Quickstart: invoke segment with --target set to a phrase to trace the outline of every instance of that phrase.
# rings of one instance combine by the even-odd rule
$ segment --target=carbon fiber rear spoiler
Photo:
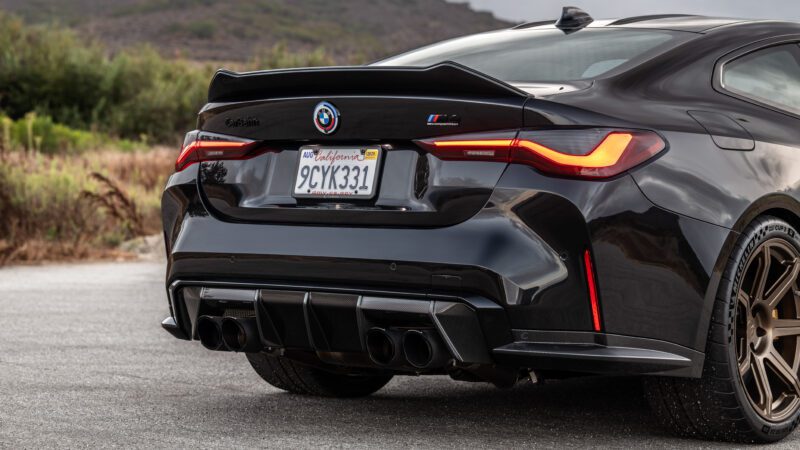
[[[312,96],[354,95],[423,96],[473,98],[517,97],[531,96],[513,86],[454,62],[445,62],[425,68],[373,66],[305,68],[238,73],[225,70],[218,71],[213,78],[209,88],[208,99],[209,103]]]

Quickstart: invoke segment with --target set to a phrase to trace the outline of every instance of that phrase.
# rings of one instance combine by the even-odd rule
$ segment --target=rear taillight
[[[186,144],[177,158],[175,167],[176,171],[180,171],[194,163],[205,161],[247,159],[262,154],[267,151],[259,142],[251,141],[202,140],[194,140]]]
[[[504,139],[459,139],[455,137],[419,141],[419,143],[437,157],[447,160],[470,160],[509,162],[533,166],[545,174],[592,179],[613,177],[630,169],[650,159],[666,148],[666,143],[658,134],[647,131],[615,130],[608,129],[582,129],[578,130],[558,130],[524,131],[514,138]]]

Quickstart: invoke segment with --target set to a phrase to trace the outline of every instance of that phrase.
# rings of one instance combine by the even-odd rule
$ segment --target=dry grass
[[[158,233],[160,229],[160,196],[167,177],[172,171],[175,149],[156,148],[146,151],[124,153],[114,150],[92,152],[79,155],[50,156],[15,152],[0,155],[0,264],[72,260],[92,258],[120,258],[126,256],[115,249],[121,242],[139,236]]]

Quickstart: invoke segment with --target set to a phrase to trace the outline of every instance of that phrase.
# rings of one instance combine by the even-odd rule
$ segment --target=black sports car
[[[739,441],[774,441],[787,436],[800,422],[800,45],[800,23],[670,15],[596,21],[578,9],[568,7],[558,21],[532,23],[440,43],[365,66],[215,74],[195,131],[189,132],[163,197],[163,223],[169,262],[166,279],[171,315],[161,325],[179,339],[198,339],[209,350],[242,352],[265,381],[289,392],[329,396],[362,396],[375,392],[396,375],[447,375],[463,381],[488,381],[505,388],[526,377],[535,381],[585,374],[640,374],[657,417],[683,435]]]

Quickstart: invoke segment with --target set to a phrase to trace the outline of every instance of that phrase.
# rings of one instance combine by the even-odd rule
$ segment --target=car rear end
[[[661,242],[686,240],[677,216],[653,207],[628,173],[669,151],[669,144],[660,132],[602,112],[602,91],[592,87],[596,77],[610,77],[692,39],[691,35],[657,30],[568,35],[557,30],[538,36],[538,61],[522,58],[530,46],[528,30],[509,30],[473,41],[453,41],[367,67],[304,69],[246,73],[219,72],[211,84],[208,103],[199,114],[198,129],[188,134],[163,197],[164,236],[167,244],[170,315],[162,325],[176,337],[201,340],[208,349],[274,353],[320,367],[361,368],[396,374],[443,373],[462,379],[482,379],[503,384],[523,371],[664,374],[697,377],[703,360],[682,329],[650,330],[652,311],[642,311],[646,324],[636,323],[642,293],[651,293],[653,272],[661,283],[701,276],[693,265],[663,255],[672,267],[642,268],[640,253],[663,253]],[[559,64],[558,52],[593,46],[607,55],[575,57],[582,64]],[[559,94],[598,96],[596,109],[576,108],[559,101]],[[489,76],[483,60],[503,69]],[[538,64],[545,69],[527,77],[525,69]],[[442,61],[448,55],[464,64]]]

